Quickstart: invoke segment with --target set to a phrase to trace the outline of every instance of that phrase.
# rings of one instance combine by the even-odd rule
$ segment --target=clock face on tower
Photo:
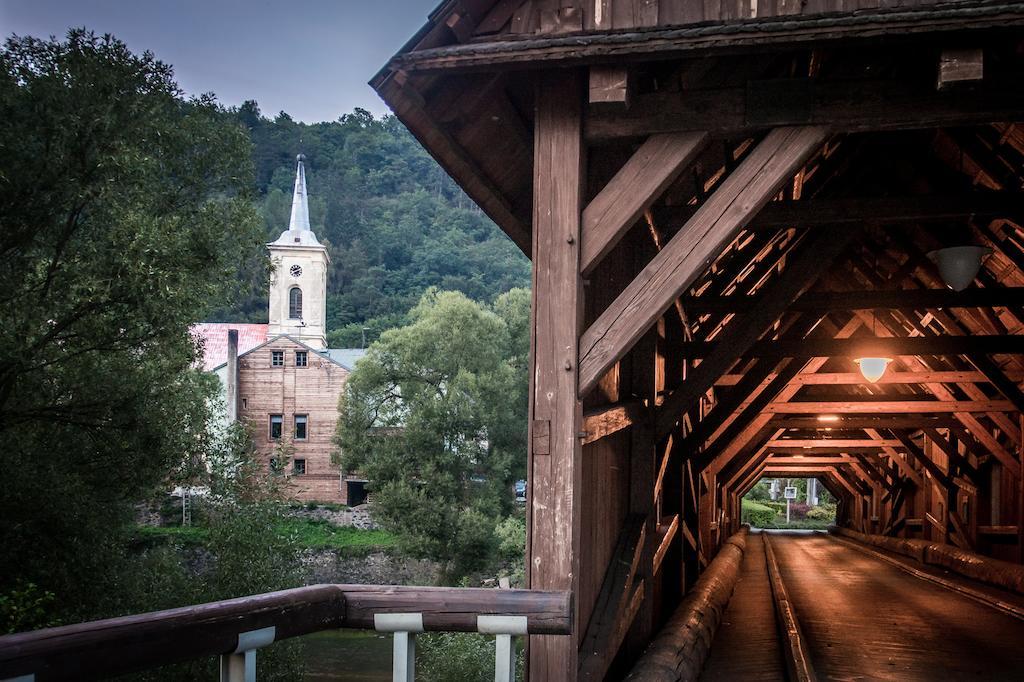
[[[289,271],[292,276],[296,278],[300,277],[302,273],[302,268],[298,265],[292,265]]]

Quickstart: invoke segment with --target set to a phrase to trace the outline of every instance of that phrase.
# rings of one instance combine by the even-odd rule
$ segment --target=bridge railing
[[[513,681],[515,669],[514,636],[530,634],[563,635],[571,631],[571,602],[569,593],[506,589],[409,587],[324,584],[174,609],[46,629],[0,637],[0,681],[85,680],[119,675],[208,656],[220,656],[221,682],[249,682],[255,680],[256,651],[277,641],[319,631],[341,628],[371,629],[394,633],[393,680],[413,681],[415,658],[415,634],[428,631],[475,632],[497,636],[495,680]]]

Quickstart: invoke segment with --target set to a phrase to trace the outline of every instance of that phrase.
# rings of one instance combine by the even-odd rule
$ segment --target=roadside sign
[[[787,486],[784,491],[784,498],[788,500],[792,500],[797,498],[797,488],[793,486]]]

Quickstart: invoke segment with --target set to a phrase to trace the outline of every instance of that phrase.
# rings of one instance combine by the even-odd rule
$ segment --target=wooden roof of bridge
[[[801,93],[779,92],[777,79],[792,77],[792,51],[827,47],[846,55],[877,51],[871,66],[900,62],[906,57],[896,48],[880,48],[880,38],[911,51],[941,35],[1012,31],[1024,23],[1024,3],[973,1],[943,3],[902,1],[897,8],[878,0],[737,0],[733,2],[680,0],[457,0],[442,3],[430,15],[427,23],[370,82],[417,138],[477,203],[529,255],[533,138],[533,90],[527,70],[583,64],[634,64],[633,105],[628,113],[591,105],[586,132],[591,142],[626,137],[636,140],[666,129],[720,127],[711,134],[725,134],[739,129],[762,130],[771,123],[812,122],[806,111],[778,110],[779,105]],[[860,80],[861,96],[871,96],[877,70],[825,65],[815,83],[827,88],[833,78],[845,89],[851,80]],[[936,95],[928,93],[927,101],[904,101],[910,120],[892,124],[913,126],[921,111]],[[878,128],[878,120],[846,120],[845,128]],[[818,118],[833,118],[833,109],[810,112]],[[681,90],[689,93],[683,109],[676,100]],[[749,61],[745,55],[766,53],[771,57]]]
[[[582,275],[599,277],[614,299],[626,283],[606,282],[601,266],[645,241],[658,253],[777,128],[816,125],[822,140],[786,186],[711,257],[705,270],[660,315],[678,315],[687,333],[670,351],[685,357],[690,370],[657,405],[657,433],[669,434],[686,414],[698,415],[683,435],[698,469],[713,465],[734,485],[750,486],[764,470],[811,471],[800,459],[803,448],[830,481],[854,490],[865,481],[919,476],[916,445],[923,434],[946,442],[957,468],[969,478],[989,459],[1019,476],[1024,338],[1024,122],[1024,2],[903,3],[899,8],[844,0],[747,3],[601,0],[602,19],[595,18],[595,2],[466,0],[441,4],[424,27],[371,82],[400,118],[479,205],[530,255],[534,178],[534,78],[542,69],[575,68],[593,75],[606,69],[619,78],[627,102],[609,103],[593,92],[584,107],[583,135],[589,149],[581,250]],[[609,331],[594,324],[580,338],[580,385],[590,411],[584,442],[591,442],[631,422],[631,405],[602,409],[600,377],[621,355],[593,360],[597,340]],[[943,245],[982,244],[993,250],[971,290],[950,292],[925,254]],[[939,56],[948,47],[984,46],[984,77],[960,86],[936,88]],[[850,358],[868,346],[898,358],[884,381],[869,385],[856,374]],[[844,424],[820,424],[817,416],[843,411]]]

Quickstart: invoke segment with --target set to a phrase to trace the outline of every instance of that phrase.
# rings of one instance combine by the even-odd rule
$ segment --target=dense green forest
[[[309,124],[296,122],[283,112],[271,120],[261,114],[256,102],[250,101],[230,111],[251,133],[259,207],[269,241],[288,225],[296,153],[306,154],[312,228],[322,243],[327,244],[333,265],[328,285],[328,340],[331,347],[352,347],[361,344],[361,328],[368,327],[367,342],[374,340],[382,330],[406,323],[406,315],[429,286],[458,291],[486,304],[513,287],[529,287],[529,262],[508,238],[474,205],[393,115],[378,119],[360,108],[332,122]],[[266,299],[260,276],[254,276],[252,294],[238,307],[216,310],[211,319],[256,322],[266,320]]]

